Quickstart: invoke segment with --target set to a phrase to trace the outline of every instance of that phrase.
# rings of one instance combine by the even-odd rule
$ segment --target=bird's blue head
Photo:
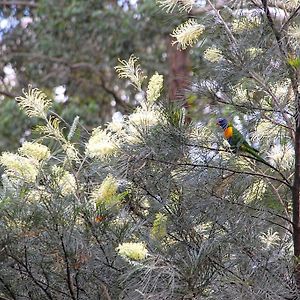
[[[217,120],[217,124],[225,130],[228,126],[228,123],[226,119],[222,118],[218,118]]]

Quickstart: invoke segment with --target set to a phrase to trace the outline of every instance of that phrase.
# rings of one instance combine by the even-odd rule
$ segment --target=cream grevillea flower
[[[214,47],[210,47],[204,51],[203,57],[210,62],[214,63],[217,62],[218,62],[223,59],[222,51],[221,50]]]
[[[286,0],[286,5],[288,9],[293,9],[297,8],[300,3],[300,1],[298,0]]]
[[[288,35],[298,40],[300,40],[300,25],[296,24],[295,24],[291,26],[290,26],[288,30]]]
[[[253,135],[253,139],[264,140],[267,136],[270,138],[277,136],[279,131],[280,131],[280,127],[274,125],[271,121],[266,120],[262,120],[258,125]]]
[[[50,156],[51,154],[49,149],[47,146],[34,142],[24,142],[22,146],[18,149],[18,151],[21,155],[26,156],[26,157],[35,159],[39,161],[46,160],[51,157]]]
[[[117,203],[118,201],[118,197],[116,197],[117,193],[118,185],[116,178],[109,174],[103,181],[101,185],[97,187],[94,188],[90,196],[90,198],[96,205],[96,207],[101,204],[103,204],[107,206],[111,206]]]
[[[86,152],[89,157],[94,158],[94,157],[102,159],[106,158],[113,155],[117,152],[119,144],[119,143],[115,135],[109,132],[105,129],[101,129],[99,126],[98,128],[94,129],[90,138],[87,144],[86,145]]]
[[[213,223],[212,222],[209,222],[205,223],[201,223],[195,226],[194,229],[197,233],[203,237],[203,239],[207,239],[209,237],[209,233],[211,232],[213,225]]]
[[[151,106],[152,107],[147,108],[143,107],[139,107],[128,117],[127,124],[126,132],[124,133],[123,137],[127,142],[136,144],[137,143],[141,142],[142,132],[143,134],[144,129],[148,129],[156,125],[160,122],[164,122],[164,117],[160,111]]]
[[[194,0],[157,0],[158,5],[168,13],[171,13],[178,4],[180,10],[189,12],[193,7],[196,1]]]
[[[157,124],[164,119],[160,111],[153,108],[147,109],[139,107],[140,108],[137,108],[135,112],[130,115],[129,114],[128,121],[130,125],[141,126],[152,126]]]
[[[156,101],[160,96],[161,91],[163,87],[163,76],[158,74],[157,71],[150,79],[148,86],[147,92],[147,99],[149,103],[152,103]]]
[[[157,213],[155,216],[155,217],[152,228],[151,233],[152,236],[158,239],[161,239],[165,237],[167,233],[167,216],[161,213]]]
[[[67,159],[70,159],[68,160],[78,162],[80,161],[79,157],[79,153],[73,144],[69,142],[68,142],[64,144],[63,145],[62,147],[65,152]]]
[[[6,173],[10,176],[18,178],[30,183],[35,182],[36,179],[39,171],[39,166],[38,161],[31,158],[24,157],[17,154],[10,153],[8,152],[3,152],[0,158],[0,164],[5,167],[6,171]]]
[[[115,69],[118,74],[119,78],[128,78],[132,83],[138,90],[141,90],[142,83],[146,76],[144,76],[142,71],[140,67],[140,65],[136,64],[138,60],[138,58],[133,55],[131,55],[128,61],[124,60],[118,60],[120,64],[120,65],[116,66]]]
[[[119,133],[123,130],[125,125],[124,118],[124,117],[121,112],[115,112],[112,117],[112,121],[107,125],[107,129],[113,132]]]
[[[288,146],[276,145],[271,148],[271,149],[268,154],[268,158],[270,159],[271,163],[275,164],[275,166],[277,166],[281,169],[287,170],[291,168],[294,164],[295,155],[294,154],[294,150],[292,146]]]
[[[26,196],[27,200],[32,203],[37,203],[41,201],[42,200],[48,200],[51,198],[51,194],[46,191],[44,186],[39,186],[38,188],[29,190]]]
[[[243,196],[245,203],[250,203],[254,201],[258,201],[262,199],[265,193],[267,188],[267,184],[262,180],[257,180],[244,192]]]
[[[124,258],[137,261],[145,259],[148,253],[148,251],[143,242],[129,242],[127,243],[123,243],[119,245],[116,249],[118,252],[118,254]]]
[[[261,48],[251,47],[247,49],[246,50],[247,54],[251,57],[249,58],[253,58],[252,59],[263,53],[263,50]]]
[[[190,19],[176,28],[172,32],[171,36],[175,38],[177,40],[173,41],[173,45],[178,44],[180,48],[184,50],[185,49],[189,46],[193,46],[198,40],[201,35],[204,31],[205,30],[205,26],[201,24],[197,23],[198,22],[194,19]]]
[[[271,228],[270,227],[266,233],[262,233],[259,237],[261,241],[264,245],[264,248],[267,250],[279,244],[280,240],[280,236],[279,236],[278,232],[273,232],[273,229]]]
[[[255,16],[256,17],[244,17],[237,19],[232,22],[232,31],[235,33],[241,33],[247,30],[251,30],[260,26],[261,22],[261,20],[259,17]]]
[[[48,110],[52,103],[52,101],[48,99],[45,93],[36,88],[31,88],[33,87],[29,86],[27,91],[23,90],[23,92],[24,96],[22,96],[16,97],[16,100],[24,112],[30,117],[35,117],[46,118]]]
[[[65,196],[71,195],[75,193],[77,188],[76,180],[73,174],[65,170],[61,167],[57,166],[53,166],[52,171],[54,178],[55,182],[60,190],[61,194]]]

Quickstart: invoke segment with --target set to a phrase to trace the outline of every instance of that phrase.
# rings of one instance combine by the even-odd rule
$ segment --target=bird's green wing
[[[250,146],[245,139],[241,133],[234,127],[233,128],[233,132],[231,140],[231,146],[237,148],[237,149],[240,148],[241,145]]]
[[[243,152],[245,152],[251,155],[257,159],[259,161],[271,167],[272,167],[269,163],[262,158],[258,153],[259,151],[251,146],[245,139],[243,135],[239,132],[240,131],[232,126],[233,130],[233,132],[230,142],[231,147],[235,150],[239,150]]]

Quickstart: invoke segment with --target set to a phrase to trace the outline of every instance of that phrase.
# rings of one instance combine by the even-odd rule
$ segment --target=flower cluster
[[[68,196],[73,194],[76,192],[77,186],[76,180],[73,174],[63,169],[62,167],[58,166],[53,166],[52,171],[53,176],[56,184],[60,191],[63,196]]]
[[[151,232],[151,235],[157,239],[161,239],[165,237],[167,233],[167,216],[161,213],[157,213],[155,216],[155,220],[154,220]]]
[[[258,201],[262,199],[266,191],[267,187],[267,185],[264,180],[257,180],[247,189],[243,195],[243,196],[245,203],[250,203],[254,201]]]
[[[91,201],[95,203],[96,207],[97,207],[103,203],[106,207],[110,207],[118,203],[119,198],[117,197],[117,193],[118,185],[117,180],[112,175],[108,175],[103,181],[101,185],[94,188],[90,196]]]
[[[157,71],[150,79],[148,86],[147,92],[147,101],[150,103],[154,103],[160,96],[161,91],[163,87],[163,76],[158,74]]]
[[[10,177],[29,183],[32,183],[36,181],[42,162],[48,160],[50,157],[50,151],[48,147],[44,145],[34,142],[25,142],[18,150],[19,154],[17,154],[6,152],[2,153],[0,160],[1,165],[4,166],[6,174]]]
[[[215,63],[221,61],[223,58],[222,52],[221,50],[214,47],[210,47],[204,51],[203,57],[210,62]]]
[[[173,45],[178,43],[179,48],[183,49],[183,50],[187,48],[189,46],[193,46],[197,42],[199,38],[205,30],[205,26],[201,24],[200,24],[194,19],[190,19],[176,28],[172,32],[171,36],[175,38],[177,40],[173,41]]]
[[[273,232],[272,228],[269,228],[267,232],[265,233],[263,233],[259,236],[260,240],[263,244],[265,249],[268,250],[272,247],[273,247],[279,244],[280,240],[280,236],[279,236],[278,232]]]
[[[291,168],[294,164],[294,151],[293,147],[289,146],[276,145],[271,148],[271,149],[268,154],[271,163],[272,163],[276,166],[280,167],[280,169],[287,170]]]
[[[25,181],[23,182],[31,183],[35,182],[39,172],[39,166],[38,161],[20,155],[7,152],[5,152],[1,155],[0,159],[0,163],[5,169],[6,173],[9,177],[13,177]]]
[[[259,17],[255,16],[256,17],[244,17],[237,19],[232,22],[232,30],[233,32],[238,34],[242,33],[247,30],[251,30],[260,26],[261,22],[261,20]]]
[[[115,69],[118,74],[120,78],[126,78],[130,79],[131,83],[139,90],[141,90],[143,80],[147,77],[143,75],[142,69],[141,71],[140,65],[136,64],[138,60],[138,58],[133,55],[131,55],[128,61],[119,59],[120,65],[116,66]]]
[[[106,129],[103,129],[100,127],[94,129],[90,138],[87,144],[86,145],[86,151],[88,156],[92,158],[96,157],[97,158],[104,159],[113,155],[117,152],[119,143],[115,135],[114,135]]]
[[[249,56],[249,57],[253,59],[264,52],[263,51],[261,48],[251,47],[249,48],[248,49],[247,47],[246,52]]]
[[[20,147],[18,151],[20,154],[29,158],[35,159],[38,161],[49,159],[51,154],[49,149],[47,146],[34,142],[24,142],[22,146]]]
[[[18,100],[19,105],[29,117],[33,117],[46,118],[48,110],[52,103],[43,92],[36,88],[31,88],[33,87],[29,86],[27,91],[23,90],[23,92],[24,96],[22,96],[16,97],[17,102]]]
[[[123,243],[118,246],[116,250],[118,251],[119,255],[123,257],[124,258],[136,261],[144,260],[148,254],[148,251],[143,242],[129,242],[127,243]]]
[[[196,2],[195,0],[157,0],[158,5],[168,13],[174,12],[173,11],[174,9],[178,4],[180,12],[181,11],[185,11],[190,12]]]

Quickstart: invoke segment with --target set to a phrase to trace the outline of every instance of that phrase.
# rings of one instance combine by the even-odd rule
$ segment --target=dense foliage
[[[190,18],[171,33],[175,44],[180,48],[196,45],[195,53],[201,53],[193,81],[183,95],[199,100],[198,106],[189,108],[202,114],[196,122],[190,122],[187,109],[167,102],[163,94],[165,77],[151,70],[148,77],[135,56],[119,61],[114,73],[130,84],[138,106],[129,114],[115,113],[112,121],[89,132],[81,122],[81,112],[69,123],[53,110],[54,102],[41,90],[29,86],[16,100],[21,110],[35,123],[35,141],[23,143],[17,152],[3,152],[0,161],[3,168],[0,210],[0,296],[10,299],[299,299],[299,254],[297,250],[297,211],[299,204],[297,176],[297,142],[300,138],[298,117],[299,107],[299,50],[298,1],[288,1],[285,6],[272,7],[268,1],[207,1],[207,6],[197,7],[197,2],[160,0],[156,4],[170,13],[177,4],[179,11],[185,10],[201,18]],[[238,151],[232,151],[215,122],[219,114],[231,120],[260,151],[268,165]],[[283,18],[278,17],[282,10]]]

